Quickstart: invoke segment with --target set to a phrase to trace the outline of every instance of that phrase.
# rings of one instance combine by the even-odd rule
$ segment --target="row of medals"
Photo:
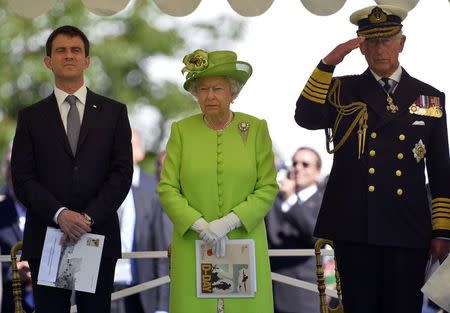
[[[438,107],[432,107],[426,108],[418,107],[414,102],[409,108],[409,113],[425,116],[427,116],[439,118],[443,115],[442,110]],[[387,94],[387,104],[386,108],[389,112],[394,113],[398,112],[399,109],[397,105],[395,105],[393,100],[391,96]]]

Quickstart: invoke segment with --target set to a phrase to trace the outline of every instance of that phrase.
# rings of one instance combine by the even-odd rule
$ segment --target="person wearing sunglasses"
[[[292,158],[292,167],[288,175],[280,184],[280,191],[271,210],[265,219],[270,249],[313,249],[315,241],[313,232],[324,192],[320,189],[321,173],[321,157],[314,149],[307,147],[300,147],[294,154]],[[275,313],[319,313],[319,298],[314,292],[273,281],[273,289]],[[315,259],[311,256],[306,257],[271,257],[271,271],[284,275],[312,283],[316,283],[315,266]]]

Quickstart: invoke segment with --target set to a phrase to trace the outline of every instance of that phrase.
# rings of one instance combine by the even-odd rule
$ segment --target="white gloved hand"
[[[200,234],[201,232],[207,228],[208,224],[208,223],[205,219],[201,217],[202,218],[200,218],[194,222],[194,223],[191,227],[192,230]]]
[[[212,250],[213,252],[216,257],[221,258],[225,257],[226,251],[226,243],[229,237],[225,236],[216,241],[217,242],[213,245]]]
[[[219,219],[217,219],[209,223],[205,229],[200,233],[200,238],[204,241],[210,244],[214,244],[220,239],[237,227],[241,226],[241,222],[238,216],[233,212],[232,212]]]

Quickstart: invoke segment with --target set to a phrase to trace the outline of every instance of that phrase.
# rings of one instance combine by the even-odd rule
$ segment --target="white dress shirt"
[[[121,244],[122,252],[132,252],[133,250],[134,236],[136,220],[136,211],[133,193],[131,187],[125,199],[117,212],[119,216],[121,237]],[[116,283],[120,283],[130,285],[132,281],[132,276],[131,263],[130,259],[119,259],[116,264],[115,276],[114,280]],[[132,182],[132,187],[139,187],[140,169],[138,166],[134,166]]]
[[[315,184],[303,189],[298,192],[293,194],[287,199],[282,203],[281,208],[282,212],[287,213],[291,208],[294,205],[298,202],[302,203],[306,201],[317,192],[318,188],[319,187]]]
[[[66,132],[67,132],[67,118],[70,107],[70,105],[65,99],[69,94],[62,90],[54,86],[54,92],[63,124]],[[80,126],[83,119],[84,114],[84,110],[86,102],[87,92],[87,88],[83,83],[83,86],[78,89],[74,94],[77,98],[76,105],[79,112],[80,120]],[[57,220],[59,215],[67,207],[60,207],[55,215],[53,219],[56,224],[58,224]]]

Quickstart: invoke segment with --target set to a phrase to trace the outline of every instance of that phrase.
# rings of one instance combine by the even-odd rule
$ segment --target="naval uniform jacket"
[[[392,97],[399,110],[394,114],[387,110],[386,94],[368,68],[362,75],[340,77],[341,85],[339,99],[341,106],[360,101],[366,104],[368,116],[364,152],[358,159],[358,126],[351,132],[347,140],[334,155],[333,165],[329,178],[315,230],[315,236],[335,240],[343,240],[378,245],[417,248],[427,248],[432,237],[450,238],[450,194],[449,155],[444,93],[412,77],[403,69],[401,78]],[[295,116],[295,120],[299,125],[309,129],[325,129],[333,127],[338,112],[330,103],[329,94],[336,79],[332,78],[334,67],[321,62],[310,77],[297,102]],[[424,99],[437,101],[443,114],[439,117],[419,115],[411,113],[409,108],[420,96]],[[336,132],[334,145],[341,139],[356,116],[356,113],[344,116]],[[431,188],[432,206],[431,211],[425,186],[425,167],[426,167]],[[417,151],[417,147],[423,147],[427,150],[424,157],[416,160],[413,150]]]

